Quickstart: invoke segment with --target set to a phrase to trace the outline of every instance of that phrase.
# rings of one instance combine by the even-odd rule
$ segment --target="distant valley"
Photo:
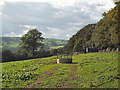
[[[19,49],[19,43],[21,42],[20,37],[0,37],[1,40],[2,38],[2,42],[0,46],[0,50],[4,49],[8,49],[12,51],[15,51]],[[46,38],[46,40],[45,38],[43,42],[45,46],[46,51],[47,50],[54,49],[61,47],[62,47],[67,44],[67,40],[56,39],[52,39]]]

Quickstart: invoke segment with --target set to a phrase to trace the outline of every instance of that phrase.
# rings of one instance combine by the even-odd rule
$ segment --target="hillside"
[[[18,50],[20,41],[20,37],[1,37],[0,38],[2,38],[2,45],[0,45],[0,49],[3,49],[1,48],[5,49],[9,49],[13,51],[14,51]],[[65,45],[66,43],[67,45],[67,40],[54,39],[50,39],[46,38],[44,41],[45,47],[47,49],[49,49],[53,47],[58,46],[60,47]]]
[[[20,41],[20,37],[1,37],[0,38],[2,38],[2,46],[1,44],[0,49],[9,49],[13,51],[14,51],[18,50]]]
[[[1,72],[2,78],[2,88],[46,88],[118,88],[118,81],[120,77],[120,75],[118,72],[118,53],[116,52],[112,52],[108,53],[104,52],[102,53],[91,53],[85,54],[73,55],[73,63],[69,64],[56,64],[56,56],[54,56],[46,58],[40,58],[28,60],[21,61],[17,61],[4,63],[0,63],[2,66],[2,74]]]
[[[120,40],[118,40],[119,33],[120,31],[119,24],[120,20],[119,19],[120,11],[117,10],[119,10],[120,4],[118,4],[118,5],[114,7],[114,8],[110,10],[106,13],[103,13],[103,19],[101,19],[98,23],[94,24],[90,24],[86,26],[79,30],[76,34],[72,36],[68,42],[68,44],[64,47],[68,50],[75,51],[82,51],[87,47],[91,48],[93,45],[94,44],[96,48],[100,49],[98,50],[103,50],[108,48],[113,49],[115,49],[119,47],[120,45]]]
[[[70,50],[72,52],[73,51],[77,52],[75,51],[82,51],[82,50],[86,48],[84,47],[89,47],[87,46],[91,47],[91,40],[92,34],[96,24],[90,24],[84,27],[80,30],[74,35],[72,36],[68,42],[68,44],[64,47],[68,49],[66,50]]]

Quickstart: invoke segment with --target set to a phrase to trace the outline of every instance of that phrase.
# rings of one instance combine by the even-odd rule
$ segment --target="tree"
[[[43,34],[36,29],[34,29],[29,31],[28,30],[27,34],[26,34],[21,37],[21,41],[22,41],[20,44],[20,52],[21,50],[23,54],[24,53],[28,55],[28,57],[30,57],[34,58],[36,54],[39,49],[43,48],[44,44],[43,43],[43,39],[44,39],[41,35]]]
[[[14,60],[15,59],[15,55],[9,50],[6,49],[2,51],[2,62],[9,62]]]
[[[82,52],[83,47],[82,43],[78,38],[78,41],[77,39],[73,49],[74,52]]]
[[[42,49],[38,51],[37,54],[37,58],[41,58],[50,56],[50,52],[51,51]]]
[[[120,4],[120,0],[113,0],[113,1],[116,5]]]
[[[102,15],[104,18],[106,16],[106,12],[105,11]]]
[[[57,55],[58,51],[58,49],[51,49],[50,52],[51,55]]]

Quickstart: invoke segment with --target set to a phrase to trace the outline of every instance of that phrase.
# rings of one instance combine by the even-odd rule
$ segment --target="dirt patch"
[[[60,88],[74,88],[78,87],[78,83],[77,82],[73,83],[68,83],[73,81],[79,79],[76,75],[75,73],[77,69],[77,66],[76,65],[72,65],[72,67],[70,64],[69,68],[71,69],[69,73],[68,71],[69,78],[66,79],[64,83],[63,82],[61,86],[60,84]],[[33,83],[26,86],[25,88],[32,88],[37,87],[35,88],[40,88],[43,87],[39,84],[42,84],[44,80],[50,77],[54,74],[54,72],[60,68],[62,67],[60,66],[55,66],[54,68],[49,71],[43,73],[42,76],[43,77],[41,77]],[[39,86],[38,87],[38,85],[39,85]],[[57,87],[57,86],[56,85],[56,87]]]
[[[70,66],[71,70],[71,72],[69,74],[69,79],[68,77],[66,81],[68,82],[63,83],[62,89],[63,88],[77,88],[78,87],[78,83],[77,82],[75,83],[68,83],[74,80],[77,80],[78,78],[75,73],[77,69],[77,66],[73,65],[75,66]]]
[[[54,68],[49,71],[43,73],[42,76],[43,77],[41,77],[37,80],[31,84],[29,84],[26,86],[24,87],[27,88],[32,88],[36,85],[40,83],[42,83],[42,81],[43,81],[47,78],[51,76],[52,76],[52,73],[53,75],[55,71],[59,68],[61,68],[59,66],[55,66]]]

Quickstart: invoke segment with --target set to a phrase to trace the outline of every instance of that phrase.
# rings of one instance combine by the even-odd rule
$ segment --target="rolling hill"
[[[0,49],[3,49],[1,48],[6,49],[10,49],[8,50],[14,51],[18,50],[19,46],[19,44],[21,41],[20,42],[20,37],[1,37],[0,38],[2,38],[2,45],[0,45]],[[45,40],[44,38],[45,49],[58,48],[63,46],[67,44],[67,40],[56,39],[52,39],[46,38]]]

